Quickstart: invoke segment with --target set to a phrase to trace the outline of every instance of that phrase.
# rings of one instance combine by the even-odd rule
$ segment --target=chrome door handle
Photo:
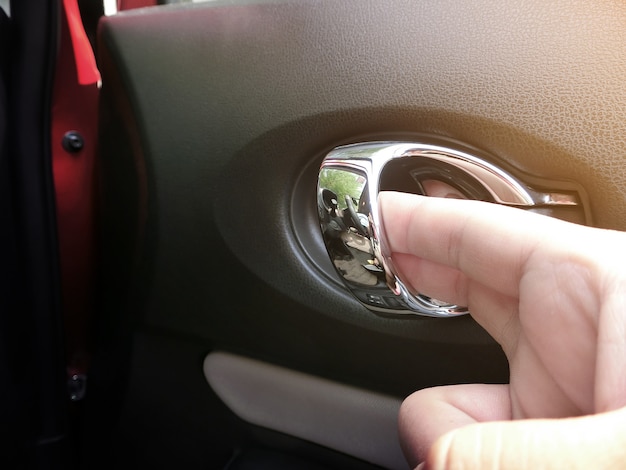
[[[577,206],[581,203],[577,192],[542,192],[532,188],[493,164],[466,151],[439,145],[420,143],[379,141],[340,146],[328,153],[321,164],[318,181],[318,213],[325,245],[335,268],[350,291],[366,306],[373,311],[404,314],[410,313],[435,317],[451,317],[469,313],[466,307],[448,304],[410,290],[395,268],[386,248],[377,200],[378,193],[385,189],[434,196],[477,199],[505,205],[526,208],[558,206]]]

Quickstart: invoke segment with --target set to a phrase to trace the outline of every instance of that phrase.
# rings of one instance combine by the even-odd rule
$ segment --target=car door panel
[[[210,353],[204,361],[204,373],[210,385],[233,412],[247,422],[313,442],[386,468],[405,469],[406,465],[397,437],[397,415],[400,405],[400,399],[350,386],[233,354],[218,351]]]
[[[202,362],[206,357],[242,357],[260,371],[276,366],[320,381],[398,400],[412,391],[430,385],[464,382],[506,382],[509,371],[502,351],[469,316],[444,320],[411,316],[383,316],[368,311],[344,289],[325,251],[316,212],[316,179],[323,156],[340,144],[377,140],[459,142],[489,156],[495,164],[528,181],[567,182],[582,193],[595,226],[625,229],[624,192],[624,90],[626,8],[616,3],[568,2],[441,2],[349,1],[212,2],[208,4],[163,6],[127,12],[102,20],[99,33],[99,63],[103,78],[99,167],[102,190],[102,262],[99,363],[102,395],[128,380],[121,441],[141,456],[150,446],[154,461],[168,462],[183,445],[189,465],[210,460],[212,441],[215,457],[241,444],[243,423],[233,419],[203,375]],[[172,441],[159,436],[159,429],[193,428]],[[140,432],[155,414],[165,413],[155,427]],[[239,389],[252,408],[255,393]],[[349,454],[349,446],[321,443]],[[279,425],[277,432],[307,438]]]

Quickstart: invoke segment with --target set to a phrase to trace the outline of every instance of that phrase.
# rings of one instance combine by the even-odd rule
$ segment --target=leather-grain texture
[[[153,150],[167,152],[177,138],[165,130],[176,128],[177,123],[189,133],[199,132],[206,136],[194,149],[185,137],[188,158],[202,159],[211,141],[220,140],[216,161],[225,160],[242,142],[288,122],[325,112],[344,111],[349,122],[358,118],[353,111],[364,108],[433,110],[430,121],[415,124],[415,130],[449,135],[494,153],[519,169],[532,174],[576,181],[588,190],[597,225],[625,229],[626,137],[626,4],[618,1],[511,1],[477,0],[469,1],[355,0],[351,1],[272,2],[203,6],[132,12],[104,22],[137,90],[138,104],[146,118],[146,128]],[[125,26],[141,21],[141,37]]]
[[[210,331],[214,318],[190,314],[186,320],[172,316],[171,310],[206,311],[216,302],[205,291],[212,282],[215,247],[224,243],[253,274],[303,305],[360,326],[412,337],[477,342],[491,341],[483,332],[462,320],[447,324],[443,334],[438,323],[400,325],[393,321],[363,314],[362,308],[307,261],[308,251],[318,248],[299,245],[297,231],[316,231],[314,214],[308,227],[296,227],[292,216],[295,183],[310,187],[310,206],[314,206],[317,171],[322,156],[336,145],[363,140],[426,134],[454,139],[487,152],[519,177],[570,180],[586,190],[596,225],[626,230],[626,140],[626,4],[620,2],[564,1],[507,1],[322,0],[299,2],[216,2],[148,8],[119,14],[101,21],[100,48],[111,61],[104,64],[103,87],[111,86],[109,68],[119,75],[123,88],[114,92],[128,95],[146,163],[147,212],[151,296],[147,299],[148,322],[193,331]]]

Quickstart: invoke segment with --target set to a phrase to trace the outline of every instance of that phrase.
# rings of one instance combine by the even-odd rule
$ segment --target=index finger
[[[479,201],[427,197],[404,193],[380,192],[379,203],[382,215],[383,235],[391,252],[411,255],[459,270],[467,277],[502,294],[513,297],[518,297],[520,281],[529,261],[535,256],[557,256],[564,248],[559,244],[573,238],[576,225],[522,210]],[[556,245],[553,240],[560,240]]]

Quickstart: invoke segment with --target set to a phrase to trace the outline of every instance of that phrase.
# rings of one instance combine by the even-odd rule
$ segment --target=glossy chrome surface
[[[416,314],[434,317],[450,317],[469,313],[466,307],[448,304],[411,290],[395,269],[387,248],[377,198],[379,191],[392,190],[432,196],[477,199],[510,206],[529,208],[560,205],[567,206],[578,206],[577,194],[559,193],[546,193],[534,190],[490,162],[461,150],[430,144],[398,142],[368,142],[337,147],[328,154],[321,165],[318,183],[318,212],[325,245],[335,268],[349,289],[361,303],[374,311],[401,314]]]

